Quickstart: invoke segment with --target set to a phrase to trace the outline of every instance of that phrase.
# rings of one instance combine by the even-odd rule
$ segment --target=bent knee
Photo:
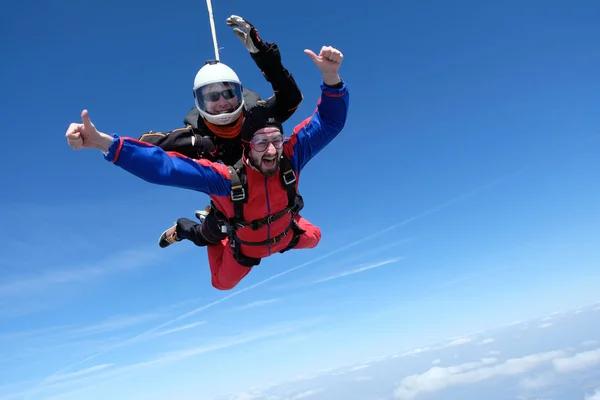
[[[319,243],[321,239],[322,235],[321,229],[318,227],[314,226],[310,231],[307,231],[305,235],[309,236],[308,237],[306,248],[312,248],[316,247]]]

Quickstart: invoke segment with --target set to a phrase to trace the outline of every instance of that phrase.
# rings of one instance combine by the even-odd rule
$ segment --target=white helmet
[[[241,115],[244,105],[244,101],[242,93],[242,85],[236,73],[228,66],[218,61],[207,61],[203,67],[198,72],[195,77],[193,90],[196,106],[202,117],[211,123],[218,125],[225,125],[234,122]],[[231,99],[235,97],[238,101],[233,107],[217,112],[209,112],[206,105],[207,100],[215,102],[219,100],[221,96],[227,100]],[[202,89],[212,84],[223,84],[226,86],[220,85],[210,92],[202,94]]]

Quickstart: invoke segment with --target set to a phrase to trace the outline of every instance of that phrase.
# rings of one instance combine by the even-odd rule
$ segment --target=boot
[[[173,225],[173,226],[166,230],[162,233],[159,239],[159,245],[161,248],[165,248],[171,244],[183,240],[177,237],[176,227],[176,224]]]
[[[196,218],[200,221],[201,225],[205,220],[211,210],[211,206],[207,206],[204,211],[200,210],[196,210],[195,214]]]

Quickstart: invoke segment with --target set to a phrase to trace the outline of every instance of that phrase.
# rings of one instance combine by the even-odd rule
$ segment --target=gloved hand
[[[232,15],[226,19],[227,25],[236,27],[233,30],[236,35],[242,42],[249,52],[253,53],[257,53],[265,46],[259,36],[256,28],[249,22],[243,18],[235,15]]]
[[[209,137],[200,135],[195,133],[192,138],[192,145],[194,149],[197,153],[197,158],[204,158],[206,157],[215,151],[215,145]]]

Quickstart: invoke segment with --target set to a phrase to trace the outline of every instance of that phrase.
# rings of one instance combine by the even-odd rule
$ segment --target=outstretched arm
[[[146,181],[151,183],[199,191],[211,195],[228,196],[230,188],[229,171],[225,165],[202,159],[196,160],[174,152],[167,152],[156,146],[130,138],[113,135],[111,143],[105,155],[105,159]]]
[[[345,82],[341,82],[337,87],[331,87],[321,83],[322,94],[318,101],[316,111],[308,118],[295,127],[293,133],[290,138],[286,143],[284,147],[285,154],[290,157],[296,170],[302,170],[307,163],[332,141],[342,130],[345,125],[349,103],[349,93]]]
[[[315,113],[295,127],[290,139],[286,143],[284,147],[285,154],[290,157],[296,170],[300,170],[341,132],[345,125],[349,104],[349,94],[346,83],[339,77],[338,72],[343,56],[339,50],[324,46],[317,57],[310,49],[306,51],[322,72],[321,94]]]
[[[262,41],[257,30],[250,22],[239,16],[233,15],[226,19],[228,26],[234,26],[234,32],[248,50],[251,56],[267,81],[271,83],[274,94],[266,100],[267,107],[273,108],[279,120],[283,122],[290,118],[294,113],[303,100],[302,94],[291,73],[282,65],[280,52],[278,46],[274,43]]]
[[[147,182],[199,191],[210,195],[227,196],[230,191],[230,177],[228,169],[225,165],[204,160],[195,160],[174,152],[167,152],[159,147],[135,139],[106,134],[98,131],[89,119],[87,110],[83,110],[81,116],[83,123],[72,123],[67,130],[66,137],[70,146],[77,150],[85,148],[95,148],[102,151],[106,160],[111,162]]]

